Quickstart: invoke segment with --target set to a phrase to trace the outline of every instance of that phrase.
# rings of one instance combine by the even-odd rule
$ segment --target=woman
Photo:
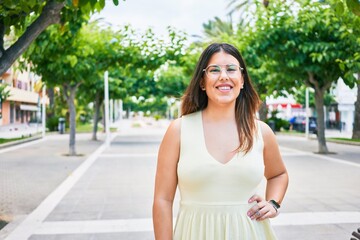
[[[156,240],[169,239],[194,240],[254,239],[276,239],[268,219],[277,215],[288,185],[288,174],[281,157],[275,137],[271,129],[263,122],[256,120],[256,113],[260,100],[250,81],[245,64],[238,50],[231,45],[223,43],[215,43],[208,46],[200,57],[193,77],[183,97],[182,108],[182,117],[172,122],[165,134],[159,150],[153,209],[153,220]],[[173,199],[178,185],[181,197],[180,207],[174,232],[172,218]],[[264,199],[258,192],[258,187],[265,175],[266,181],[266,195]]]

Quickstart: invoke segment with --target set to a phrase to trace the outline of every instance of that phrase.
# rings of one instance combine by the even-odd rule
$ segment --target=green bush
[[[49,131],[58,131],[58,117],[51,117],[47,119],[46,124],[47,129],[49,129]]]
[[[277,111],[273,111],[271,114],[271,115],[272,116],[265,121],[270,127],[274,127],[271,125],[275,125],[275,131],[281,131],[279,130],[284,129],[288,130],[290,125],[290,123],[286,120],[279,118],[276,117]]]
[[[283,127],[283,129],[287,129],[289,128],[289,124],[288,121],[278,118],[272,117],[270,118],[269,118],[265,121],[271,128],[275,127],[274,131],[280,131]]]

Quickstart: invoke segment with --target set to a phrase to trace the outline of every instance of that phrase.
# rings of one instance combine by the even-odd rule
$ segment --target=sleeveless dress
[[[174,231],[174,240],[269,240],[276,239],[275,235],[268,219],[261,221],[252,220],[247,216],[247,212],[255,203],[249,204],[248,200],[252,195],[256,193],[264,175],[263,152],[263,142],[259,124],[252,150],[245,155],[241,152],[236,154],[230,161],[225,164],[218,162],[207,150],[205,142],[202,119],[202,112],[199,111],[182,117],[181,124],[181,135],[180,156],[177,169],[178,179],[178,185],[181,197],[179,210]]]

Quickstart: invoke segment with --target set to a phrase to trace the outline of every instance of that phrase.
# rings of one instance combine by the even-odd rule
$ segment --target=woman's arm
[[[153,220],[155,236],[155,240],[170,240],[173,236],[173,223],[172,218],[173,202],[177,185],[177,166],[180,150],[180,129],[181,119],[177,119],[171,123],[166,133],[165,134],[159,149],[157,167],[155,182],[155,187],[153,207]]]
[[[251,219],[260,221],[267,218],[271,218],[277,216],[278,211],[273,205],[269,203],[270,200],[274,200],[280,204],[284,197],[288,184],[288,174],[285,166],[282,160],[277,142],[274,134],[270,127],[266,124],[260,121],[261,128],[264,144],[263,156],[264,160],[265,170],[264,174],[267,180],[266,191],[266,200],[256,194],[249,199],[249,203],[256,201],[258,203],[248,211],[248,215]]]
[[[279,203],[281,203],[284,197],[288,184],[288,174],[280,153],[276,138],[273,132],[269,126],[261,121],[263,139],[264,141],[264,155],[263,153],[264,158],[265,172],[264,174],[267,180],[266,193],[266,200],[274,200]]]

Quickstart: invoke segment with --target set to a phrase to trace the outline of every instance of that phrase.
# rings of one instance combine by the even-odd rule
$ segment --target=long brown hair
[[[213,54],[222,51],[233,56],[239,61],[240,65],[243,69],[242,73],[244,81],[243,89],[241,89],[240,93],[236,100],[235,109],[235,115],[239,138],[240,146],[235,150],[244,152],[246,153],[250,151],[254,142],[253,137],[256,130],[256,112],[260,104],[260,99],[252,84],[244,61],[239,51],[232,45],[225,43],[213,43],[206,48],[201,55],[196,66],[192,79],[182,98],[182,115],[186,115],[206,108],[208,103],[208,98],[205,91],[203,91],[200,87],[204,80],[204,74],[203,70],[207,67],[209,61]]]

